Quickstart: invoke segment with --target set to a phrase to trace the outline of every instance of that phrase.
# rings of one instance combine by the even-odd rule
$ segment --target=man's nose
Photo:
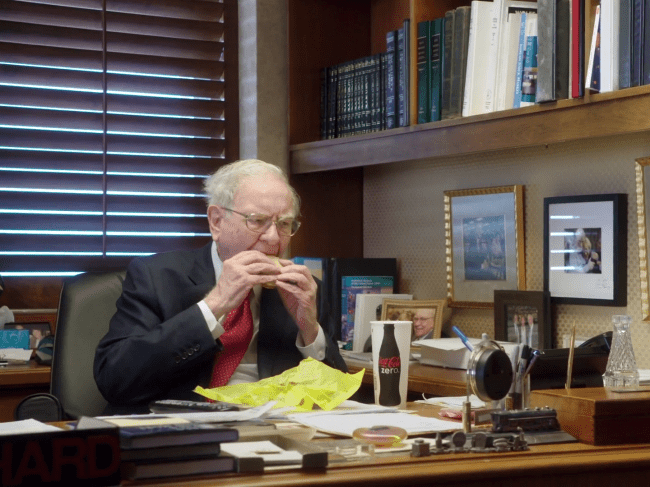
[[[272,223],[262,235],[262,237],[266,240],[274,241],[278,241],[280,240],[280,236],[277,230],[276,222],[272,222]]]

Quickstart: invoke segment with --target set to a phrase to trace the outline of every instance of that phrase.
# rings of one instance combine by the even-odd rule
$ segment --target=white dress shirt
[[[253,289],[254,295],[251,299],[251,309],[254,327],[252,340],[242,360],[229,380],[228,385],[243,383],[255,382],[259,380],[259,374],[257,364],[257,341],[259,329],[261,286],[257,285]],[[326,342],[323,330],[319,325],[317,338],[312,344],[305,346],[300,333],[297,337],[296,346],[304,358],[311,357],[317,360],[321,361],[325,358]],[[224,332],[223,323],[225,315],[217,319],[203,300],[198,303],[208,327],[215,339],[219,338]],[[211,251],[216,280],[218,282],[224,265],[218,256],[216,242],[213,241]]]

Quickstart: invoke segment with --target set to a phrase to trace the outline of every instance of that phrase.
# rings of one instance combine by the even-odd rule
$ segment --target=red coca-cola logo
[[[392,368],[400,367],[400,357],[398,356],[392,356],[394,357],[384,358],[380,358],[379,361],[379,366],[383,367]]]

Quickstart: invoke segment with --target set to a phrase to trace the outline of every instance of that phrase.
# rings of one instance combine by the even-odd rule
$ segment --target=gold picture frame
[[[524,185],[511,185],[495,187],[444,191],[446,265],[447,277],[447,299],[449,307],[464,308],[494,308],[494,290],[526,290],[525,273],[524,218]]]
[[[648,246],[648,218],[650,214],[650,173],[650,157],[635,159],[636,187],[637,214],[639,262],[641,294],[642,316],[643,321],[650,321],[650,301],[649,297],[650,281],[648,261],[648,255],[650,255],[650,250]]]
[[[445,307],[447,303],[445,299],[439,300],[415,300],[393,299],[383,299],[381,321],[412,321],[418,310],[427,309],[433,309],[433,328],[430,338],[440,338],[442,330],[443,318]],[[414,340],[419,339],[416,335],[414,329],[412,329],[412,336]]]

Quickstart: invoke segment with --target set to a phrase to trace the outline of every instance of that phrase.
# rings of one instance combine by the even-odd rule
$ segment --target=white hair
[[[299,216],[300,202],[299,197],[295,190],[289,183],[288,178],[284,171],[277,166],[255,159],[246,159],[227,164],[221,167],[206,179],[204,186],[207,204],[228,208],[232,207],[235,196],[241,184],[246,178],[254,176],[265,175],[275,176],[285,183],[291,195],[295,216]]]

